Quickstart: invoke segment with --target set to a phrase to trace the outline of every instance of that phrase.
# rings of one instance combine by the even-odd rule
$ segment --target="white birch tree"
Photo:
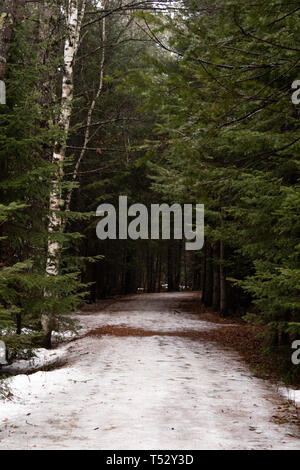
[[[106,18],[104,15],[102,21],[101,46],[101,57],[99,71],[99,79],[97,91],[90,105],[86,121],[86,126],[83,145],[80,154],[76,163],[74,169],[72,176],[72,181],[75,182],[78,176],[80,165],[86,153],[87,147],[89,143],[90,139],[90,130],[92,122],[93,113],[98,100],[102,92],[103,88],[105,53],[106,27]],[[70,207],[73,190],[72,186],[67,193],[65,210],[69,211]],[[106,8],[107,0],[102,0],[102,7],[104,11]]]
[[[80,33],[86,6],[87,0],[68,0],[66,11],[66,26],[63,63],[62,91],[61,106],[59,118],[59,126],[62,132],[62,137],[55,145],[52,160],[56,167],[55,177],[52,183],[52,188],[50,194],[50,202],[49,207],[50,211],[48,229],[49,236],[46,266],[46,274],[49,276],[56,276],[59,274],[60,244],[52,235],[61,232],[62,228],[62,220],[60,212],[62,207],[62,200],[61,200],[66,144],[69,132],[73,99],[73,89],[74,67],[75,60],[80,41]],[[51,336],[56,323],[56,318],[54,313],[47,313],[42,316],[42,324],[44,332],[44,345],[51,348]]]

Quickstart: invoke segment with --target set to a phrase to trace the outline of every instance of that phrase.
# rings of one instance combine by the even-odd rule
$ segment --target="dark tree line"
[[[291,100],[293,82],[299,78],[299,8],[296,3],[283,1],[257,2],[231,0],[167,2],[105,0],[101,2],[77,0],[33,1],[2,0],[0,31],[0,78],[7,88],[7,105],[0,105],[0,257],[0,325],[11,348],[17,351],[42,342],[49,347],[53,330],[71,328],[68,314],[83,302],[113,295],[137,292],[175,291],[185,287],[202,291],[202,304],[223,316],[238,315],[255,325],[263,326],[269,349],[289,355],[291,342],[299,336],[299,109]],[[96,208],[103,202],[117,206],[119,195],[127,195],[129,203],[205,204],[205,246],[199,252],[187,252],[180,240],[99,241],[96,237]],[[25,327],[30,335],[21,334]]]

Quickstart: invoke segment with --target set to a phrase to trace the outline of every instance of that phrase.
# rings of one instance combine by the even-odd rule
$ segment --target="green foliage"
[[[291,340],[300,335],[300,271],[299,248],[300,237],[299,154],[299,109],[291,103],[291,85],[299,76],[299,50],[296,46],[299,30],[299,11],[285,1],[258,2],[254,3],[233,1],[218,2],[210,6],[205,2],[194,2],[186,12],[156,21],[152,16],[152,25],[159,33],[160,43],[165,45],[165,52],[146,58],[147,70],[131,71],[130,82],[142,100],[141,108],[156,115],[156,140],[147,143],[148,156],[154,176],[153,189],[177,202],[191,202],[206,203],[206,243],[213,246],[220,241],[224,241],[226,258],[222,262],[226,269],[228,301],[232,298],[234,289],[241,288],[252,302],[252,306],[246,303],[249,314],[247,318],[259,320],[276,332],[272,342],[280,346],[284,332],[286,345],[285,354],[290,357]]]
[[[48,234],[49,194],[58,169],[52,162],[54,143],[61,137],[62,131],[56,124],[60,105],[60,97],[55,94],[60,77],[58,66],[61,62],[60,49],[61,23],[53,24],[53,37],[43,36],[43,24],[39,21],[39,29],[35,28],[38,10],[29,11],[24,21],[17,23],[10,46],[6,80],[7,88],[7,105],[0,108],[0,253],[0,332],[7,345],[11,357],[18,357],[41,343],[41,316],[51,314],[57,316],[56,329],[72,326],[66,315],[73,311],[82,301],[86,287],[80,281],[79,266],[83,265],[74,252],[70,257],[71,248],[82,238],[82,234],[70,231],[70,221],[86,219],[90,214],[74,212],[66,214],[62,210],[59,216],[68,221],[66,232]],[[45,271],[48,241],[52,237],[62,245],[60,264],[61,269],[58,277],[47,276]],[[71,183],[67,183],[63,188],[64,191]],[[35,42],[38,34],[38,48]]]
[[[78,54],[74,83],[75,92],[59,214],[66,229],[48,233],[49,195],[58,168],[51,162],[54,143],[60,140],[64,131],[56,123],[61,104],[57,91],[61,78],[62,39],[65,33],[59,7],[53,18],[45,17],[53,29],[51,36],[45,35],[35,10],[30,12],[16,28],[8,62],[7,89],[7,105],[0,108],[0,327],[13,350],[28,349],[40,340],[42,315],[52,315],[58,318],[57,328],[70,328],[70,322],[66,316],[82,302],[85,290],[91,290],[91,300],[118,292],[135,291],[139,281],[166,267],[174,254],[172,245],[126,241],[116,244],[96,240],[94,211],[103,201],[117,205],[119,195],[127,194],[130,202],[204,203],[206,208],[206,249],[194,259],[194,270],[202,271],[202,287],[205,292],[212,287],[205,285],[213,270],[216,279],[226,272],[227,308],[216,298],[215,309],[237,314],[266,327],[266,342],[274,348],[284,348],[285,358],[289,357],[291,340],[300,334],[300,276],[299,109],[291,103],[291,84],[299,75],[299,11],[284,0],[265,2],[186,0],[180,13],[125,12],[119,11],[107,16],[103,89],[93,111],[90,140],[75,183],[72,174],[84,141],[88,110],[97,90],[102,56],[101,21],[92,21],[82,38]],[[57,276],[45,276],[48,239],[57,241],[61,247],[59,263],[60,271]],[[64,211],[64,202],[70,187],[73,191],[70,211]],[[89,14],[97,11],[96,2],[88,1]],[[22,336],[22,328],[26,328],[32,333]],[[209,307],[213,299],[206,298]]]

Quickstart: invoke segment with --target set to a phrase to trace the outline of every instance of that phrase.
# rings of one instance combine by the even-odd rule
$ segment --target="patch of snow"
[[[64,332],[53,332],[52,335],[53,340],[60,343],[63,342],[68,341],[76,337],[77,335],[75,332],[71,331],[66,331]]]
[[[0,330],[0,335],[2,336],[6,336],[12,334],[14,334],[16,330],[14,329],[16,328],[5,328]],[[34,331],[28,328],[22,328],[21,330],[21,334],[24,335],[31,335]]]
[[[159,294],[145,294],[132,296],[125,300],[116,301],[110,305],[103,312],[86,315],[78,314],[74,315],[75,319],[79,320],[82,327],[80,333],[84,334],[93,329],[103,326],[128,326],[134,328],[140,328],[148,330],[159,330],[163,332],[190,330],[202,331],[205,329],[219,328],[220,325],[201,320],[198,315],[194,314],[183,313],[178,306],[178,302],[189,295],[185,293],[163,293]],[[166,308],[165,302],[168,298],[168,308]],[[196,294],[190,294],[192,296]]]
[[[37,369],[44,366],[49,366],[56,363],[60,359],[61,359],[65,356],[65,352],[63,348],[52,350],[48,350],[41,348],[33,349],[34,357],[26,360],[17,360],[10,365],[2,367],[2,371],[5,373],[6,371],[10,373],[17,374],[17,373],[22,374],[28,370]]]
[[[289,423],[277,424],[272,419],[282,401],[273,386],[266,381],[253,377],[249,370],[233,351],[224,350],[212,344],[175,336],[129,337],[105,336],[101,338],[85,337],[60,348],[69,357],[69,365],[61,369],[14,377],[10,381],[15,396],[12,402],[0,402],[0,450],[11,449],[118,449],[125,450],[154,449],[167,450],[220,449],[299,449],[300,443],[296,427]],[[82,316],[85,329],[91,329],[106,324],[121,324],[167,331],[175,328],[179,330],[205,327],[195,315],[179,312],[180,307],[173,294],[142,296],[122,300],[109,307],[110,312]]]
[[[286,387],[281,387],[280,386],[279,391],[281,394],[282,395],[290,401],[294,403],[295,405],[299,406],[300,404],[300,390],[297,390]]]

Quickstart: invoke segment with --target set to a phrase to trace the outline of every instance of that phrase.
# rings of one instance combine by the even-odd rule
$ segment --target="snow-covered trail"
[[[18,398],[9,403],[0,403],[0,449],[184,449],[300,449],[300,442],[296,427],[288,424],[277,424],[271,420],[282,400],[268,382],[253,377],[235,353],[221,350],[214,345],[178,336],[163,336],[162,332],[218,328],[218,325],[199,320],[198,316],[181,311],[182,301],[192,300],[194,293],[164,294],[139,295],[121,299],[97,314],[83,314],[79,316],[85,331],[106,325],[120,325],[161,332],[156,336],[88,336],[63,346],[70,360],[69,365],[58,370],[18,376],[12,380],[12,385]]]

